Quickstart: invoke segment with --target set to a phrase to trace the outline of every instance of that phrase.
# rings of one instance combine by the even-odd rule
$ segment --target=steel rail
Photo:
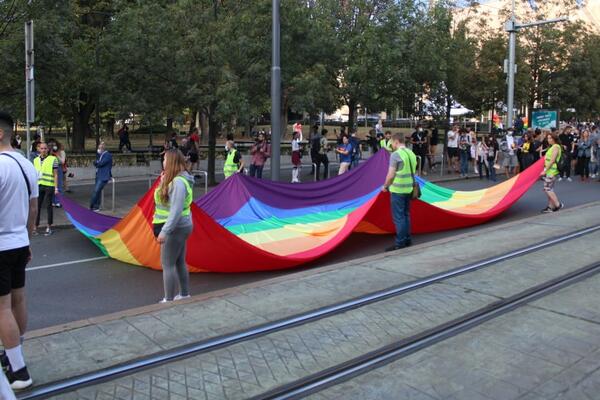
[[[376,302],[382,301],[444,280],[474,271],[514,258],[538,251],[554,245],[600,231],[600,224],[591,227],[564,234],[512,251],[417,280],[403,283],[386,289],[370,293],[345,301],[256,326],[250,328],[166,350],[147,356],[70,378],[35,387],[18,395],[18,400],[29,400],[45,398],[114,379],[174,361],[214,350],[247,340],[304,324],[338,314]]]
[[[402,340],[312,375],[279,387],[257,396],[249,400],[286,400],[299,399],[368,372],[431,346],[439,342],[453,337],[485,322],[503,315],[517,308],[595,275],[600,272],[600,263],[595,263],[528,289],[518,294],[491,304],[481,309],[407,339]]]

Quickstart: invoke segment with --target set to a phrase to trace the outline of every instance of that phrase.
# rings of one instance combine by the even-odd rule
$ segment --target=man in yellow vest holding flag
[[[224,175],[226,179],[235,174],[242,172],[244,167],[244,163],[240,153],[235,147],[234,141],[228,140],[225,146],[226,154],[226,158],[224,166]]]
[[[59,193],[58,188],[58,175],[59,161],[55,156],[49,155],[49,150],[46,143],[42,142],[38,146],[39,156],[34,159],[33,163],[38,175],[39,192],[38,205],[38,212],[36,218],[35,229],[32,234],[36,235],[40,221],[40,215],[44,202],[46,202],[47,216],[47,228],[45,232],[45,236],[52,235],[53,213],[53,209],[52,200],[54,195]]]
[[[389,191],[391,196],[391,207],[393,220],[396,227],[396,232],[395,245],[386,249],[386,251],[392,251],[407,247],[411,245],[410,226],[410,203],[413,191],[414,177],[416,170],[417,161],[416,156],[412,151],[405,146],[402,133],[395,133],[392,139],[392,146],[394,151],[390,157],[390,162],[388,172],[382,191]]]

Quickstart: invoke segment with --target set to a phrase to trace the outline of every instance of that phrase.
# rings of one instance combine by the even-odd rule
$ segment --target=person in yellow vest
[[[235,144],[233,140],[228,140],[225,145],[226,155],[224,166],[224,175],[226,179],[235,174],[243,171],[244,167],[244,163],[241,155],[239,151],[235,148]]]
[[[49,236],[53,233],[52,229],[53,221],[53,206],[52,201],[54,195],[59,193],[58,184],[58,175],[59,161],[55,156],[49,155],[49,149],[47,143],[41,142],[38,147],[39,155],[33,161],[34,166],[38,174],[39,193],[38,204],[38,212],[36,218],[35,228],[32,234],[37,235],[40,221],[41,209],[46,202],[47,218],[47,227],[45,232],[45,236]]]
[[[553,132],[547,134],[547,139],[549,146],[549,148],[545,156],[544,168],[542,173],[544,184],[543,189],[548,198],[548,204],[546,208],[542,210],[542,213],[550,213],[558,211],[564,207],[564,203],[560,202],[554,190],[554,185],[559,173],[558,164],[562,157],[563,156],[558,134]]]
[[[185,261],[187,240],[193,229],[190,207],[193,197],[194,178],[186,169],[187,164],[184,155],[177,149],[168,149],[165,154],[163,165],[164,170],[161,175],[160,182],[154,191],[155,210],[153,220],[153,227],[155,235],[160,246],[161,264],[163,272],[164,290],[164,297],[160,303],[189,298],[189,274]],[[180,292],[176,294],[178,286]]]
[[[395,133],[392,139],[392,145],[394,152],[391,154],[389,168],[382,191],[384,192],[389,191],[391,195],[391,207],[393,220],[396,228],[396,236],[394,245],[386,249],[386,251],[392,251],[412,245],[410,231],[410,203],[412,196],[414,179],[417,163],[416,155],[409,149],[405,145],[404,139],[402,133]]]
[[[392,135],[391,131],[386,131],[383,139],[381,139],[379,144],[381,149],[386,149],[389,153],[393,152],[392,141]]]

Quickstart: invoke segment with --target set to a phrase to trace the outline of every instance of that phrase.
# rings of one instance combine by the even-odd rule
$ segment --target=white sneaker
[[[175,301],[191,298],[191,297],[192,296],[188,295],[183,296],[179,294],[174,297],[174,301]]]
[[[162,299],[157,303],[162,304],[168,303],[173,301],[174,300],[169,300],[165,298]]]
[[[572,179],[569,177],[567,178],[568,182],[572,182]]]
[[[558,178],[558,182],[560,182],[564,179],[561,177],[560,177]]]

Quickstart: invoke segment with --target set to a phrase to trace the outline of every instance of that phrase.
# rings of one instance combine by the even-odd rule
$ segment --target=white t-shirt
[[[459,133],[451,130],[451,131],[448,132],[448,147],[453,148],[458,148],[458,145]],[[454,135],[454,137],[451,136]]]
[[[0,251],[4,251],[21,248],[29,245],[29,238],[27,230],[27,222],[29,214],[29,203],[27,186],[21,170],[14,160],[9,157],[4,155],[0,155]],[[26,175],[30,185],[32,199],[38,197],[38,178],[36,170],[30,162],[18,152],[15,151],[11,152],[2,152],[12,156],[18,161]]]

